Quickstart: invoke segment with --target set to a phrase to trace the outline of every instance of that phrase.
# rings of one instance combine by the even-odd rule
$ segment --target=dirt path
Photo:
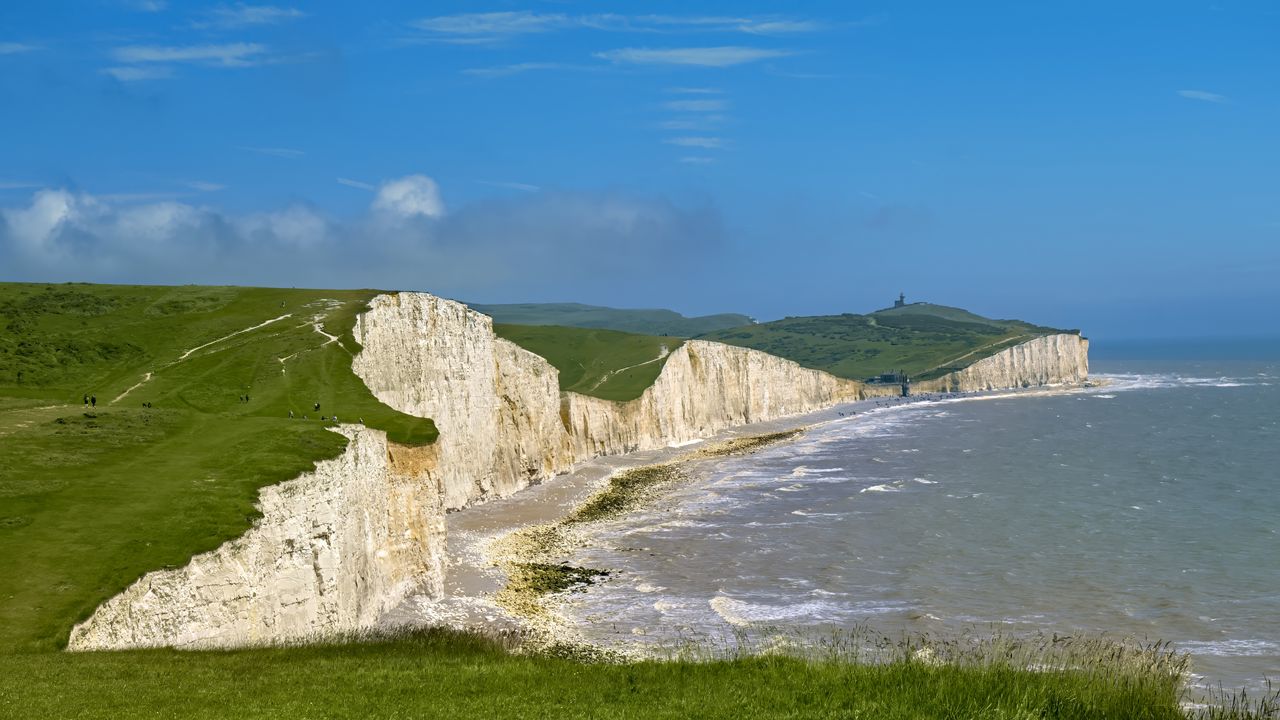
[[[194,353],[198,351],[226,340],[239,335],[256,330],[292,316],[291,312],[266,321],[257,325],[234,332],[222,337],[185,351],[178,359],[178,361],[184,360]]]
[[[153,376],[153,372],[146,372],[142,380],[129,388],[112,400],[111,400],[109,404],[114,404],[125,398],[128,395],[134,390],[149,382]]]
[[[610,371],[604,375],[591,387],[589,391],[594,391],[601,385],[606,382],[615,375],[630,369],[661,361],[669,355],[671,351],[666,345],[662,345],[658,357],[640,363]]]

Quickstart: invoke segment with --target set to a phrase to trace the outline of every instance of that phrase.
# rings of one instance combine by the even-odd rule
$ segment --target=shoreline
[[[860,417],[918,405],[1063,394],[1101,387],[1106,383],[1091,381],[1077,385],[1057,385],[966,393],[926,393],[908,398],[881,397],[840,404],[825,409],[731,428],[703,439],[620,455],[593,458],[568,472],[509,497],[465,508],[446,517],[448,567],[443,597],[431,598],[421,594],[411,595],[383,616],[380,625],[387,628],[418,627],[433,625],[505,635],[526,635],[538,643],[602,650],[580,636],[573,622],[556,611],[576,584],[608,569],[575,568],[570,563],[572,553],[590,542],[596,522],[574,523],[572,528],[563,527],[570,516],[622,474],[662,466],[673,468],[687,482],[692,466],[715,461],[733,453],[732,443],[777,434],[788,434],[769,443],[794,441],[808,429],[834,422],[857,422]],[[551,580],[554,589],[538,593],[536,608],[513,602],[508,592],[516,566],[531,564],[562,571],[563,582]],[[562,537],[560,546],[535,548],[515,538],[559,525],[571,537]],[[550,579],[539,571],[541,582]]]

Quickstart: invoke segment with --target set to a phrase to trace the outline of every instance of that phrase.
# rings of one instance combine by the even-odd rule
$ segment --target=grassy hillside
[[[717,330],[752,324],[751,317],[739,314],[721,314],[696,317],[686,317],[671,310],[659,309],[621,309],[572,303],[544,303],[540,304],[468,304],[473,308],[494,318],[495,323],[529,325],[549,325],[613,330],[645,335],[689,337]]]
[[[546,359],[558,370],[561,389],[610,400],[625,401],[637,398],[654,382],[665,364],[666,357],[683,343],[682,338],[643,335],[607,330],[570,327],[494,324],[495,333]]]
[[[363,421],[405,444],[433,442],[437,432],[430,421],[401,414],[379,403],[351,371],[354,320],[375,292],[196,287],[0,284],[0,563],[0,648],[53,648],[64,642],[72,625],[145,572],[179,564],[244,532],[254,519],[257,490],[308,471],[316,461],[340,454],[347,442],[319,418],[337,413],[343,422]],[[97,407],[84,407],[83,395],[97,395]]]
[[[862,379],[900,369],[921,380],[936,377],[964,367],[1004,349],[1039,336],[1063,331],[1018,321],[988,319],[960,309],[924,303],[916,303],[863,315],[851,314],[790,318],[762,324],[707,333],[701,338],[762,350],[845,378]]]

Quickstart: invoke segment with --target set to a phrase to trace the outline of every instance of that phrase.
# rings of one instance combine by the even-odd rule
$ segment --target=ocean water
[[[575,598],[570,611],[588,635],[603,642],[667,643],[681,637],[723,636],[736,627],[770,627],[808,631],[863,624],[886,634],[978,630],[1088,632],[1167,640],[1193,654],[1195,672],[1212,685],[1258,688],[1265,677],[1280,678],[1280,362],[1256,361],[1163,361],[1095,362],[1094,376],[1108,379],[1106,388],[930,402],[864,412],[816,427],[796,442],[698,467],[694,480],[658,506],[614,523],[574,561],[621,571]]]

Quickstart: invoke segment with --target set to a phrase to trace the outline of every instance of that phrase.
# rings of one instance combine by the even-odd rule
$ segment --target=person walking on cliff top
[[[96,395],[91,395],[90,398],[90,403],[92,407],[96,408]]]

